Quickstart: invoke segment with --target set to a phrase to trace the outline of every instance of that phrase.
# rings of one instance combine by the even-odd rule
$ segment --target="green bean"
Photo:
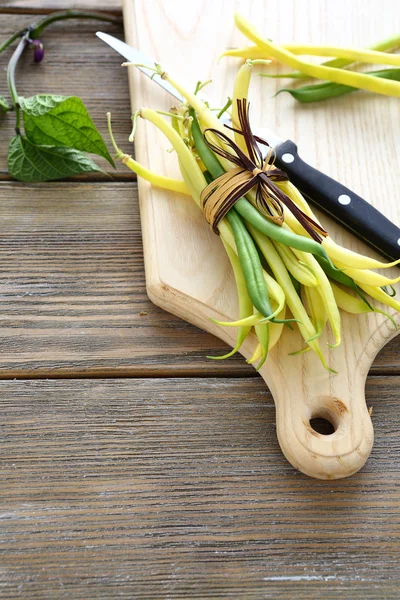
[[[190,107],[189,114],[192,119],[191,128],[192,137],[198,154],[211,176],[215,179],[226,172],[215,155],[207,145],[205,141],[194,109]]]
[[[235,203],[235,208],[240,215],[249,223],[254,226],[257,230],[266,235],[275,241],[302,251],[314,254],[330,262],[330,260],[324,248],[317,242],[309,238],[294,233],[277,225],[259,213],[257,209],[252,206],[246,199],[242,198]]]
[[[273,312],[269,302],[268,290],[263,276],[261,263],[254,243],[250,235],[244,225],[240,217],[234,209],[231,209],[227,216],[228,221],[232,229],[238,251],[238,255],[242,270],[245,277],[247,290],[254,306],[263,316],[267,318],[271,316]]]
[[[206,180],[207,184],[211,183],[214,179],[211,174],[208,170],[207,170],[203,172],[203,174]]]
[[[261,346],[262,352],[261,358],[256,368],[257,372],[265,362],[267,358],[269,346],[269,323],[261,323],[255,326],[255,331],[259,342]]]
[[[316,259],[324,271],[326,275],[335,281],[353,290],[366,305],[367,305],[369,309],[373,310],[373,308],[368,301],[354,280],[342,271],[326,261],[326,260],[316,256]]]
[[[391,297],[397,296],[396,295],[396,291],[393,286],[394,285],[391,285],[387,286],[382,286],[381,288],[385,293]],[[388,288],[391,288],[391,292],[388,291]]]
[[[241,268],[239,259],[234,249],[230,247],[228,243],[222,238],[223,244],[231,264],[236,284],[238,298],[240,319],[246,318],[253,314],[253,305],[247,291],[246,281]],[[239,326],[237,332],[237,339],[234,348],[228,353],[221,356],[208,356],[208,358],[215,360],[221,360],[226,359],[235,354],[240,348],[250,332],[253,326]]]
[[[359,88],[332,82],[323,82],[320,83],[304,86],[295,89],[287,88],[282,88],[274,95],[276,96],[283,92],[287,92],[298,101],[302,103],[311,103],[341,96],[352,92],[359,91]],[[368,72],[368,74],[374,77],[383,78],[396,81],[400,81],[400,68],[394,68]]]

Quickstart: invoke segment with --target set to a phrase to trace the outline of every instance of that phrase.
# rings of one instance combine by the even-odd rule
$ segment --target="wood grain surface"
[[[225,344],[156,307],[148,300],[145,289],[143,258],[136,183],[85,184],[71,183],[31,185],[1,182],[0,186],[2,235],[0,241],[0,338],[2,351],[0,355],[0,378],[28,377],[135,376],[147,374],[157,376],[210,374],[253,375],[253,370],[239,357],[223,364],[206,359],[207,354],[222,354]]]
[[[360,474],[340,482],[315,482],[295,471],[282,459],[275,433],[275,413],[272,399],[261,380],[185,379],[0,382],[2,421],[0,447],[2,484],[0,488],[1,546],[0,584],[3,598],[206,598],[349,598],[397,598],[399,589],[400,515],[397,456],[398,378],[371,378],[367,386],[368,403],[373,399],[377,438],[371,459]]]
[[[30,185],[1,181],[0,298],[0,378],[1,409],[0,466],[0,598],[48,599],[67,598],[313,598],[399,598],[400,592],[398,399],[400,386],[400,339],[391,341],[376,358],[366,385],[368,406],[372,406],[376,440],[368,465],[352,479],[331,483],[313,481],[292,469],[282,458],[276,439],[273,402],[267,388],[241,358],[215,364],[205,358],[206,354],[225,351],[223,343],[153,306],[146,297],[136,183],[94,182]],[[46,37],[46,90],[83,95],[96,124],[104,131],[103,114],[111,108],[118,136],[126,137],[130,127],[127,79],[113,53],[102,46],[101,56],[85,36],[91,27],[70,22],[58,37],[49,28]],[[69,6],[102,9],[120,2],[36,0],[2,0],[0,12],[0,40],[27,21],[25,15]],[[38,91],[33,73],[19,72],[20,91],[27,95]],[[6,177],[4,140],[0,163],[1,178]],[[86,70],[85,53],[101,62]],[[13,129],[0,122],[3,141]],[[122,29],[110,27],[106,30],[123,37]],[[73,35],[73,47],[66,41]],[[0,55],[3,70],[6,58]]]
[[[321,478],[338,478],[350,476],[364,465],[373,446],[373,428],[365,403],[365,379],[376,354],[399,331],[384,314],[350,315],[342,313],[341,345],[330,352],[327,346],[335,341],[326,331],[319,339],[331,371],[325,370],[315,352],[298,353],[304,345],[299,334],[286,328],[259,372],[272,392],[277,410],[277,434],[283,453],[294,467],[311,476]],[[263,0],[194,3],[189,5],[183,0],[171,3],[155,2],[156,10],[144,0],[123,0],[126,41],[147,55],[154,57],[171,76],[189,90],[194,89],[196,79],[211,81],[206,90],[217,106],[223,106],[227,95],[232,94],[239,61],[215,60],[225,48],[245,43],[235,27],[233,16],[235,9],[256,25],[261,34],[280,40],[287,36],[288,19],[294,28],[293,38],[310,43],[334,43],[367,46],[372,31],[361,19],[365,3],[357,0],[348,7],[345,26],[334,18],[345,4],[320,3],[317,7],[313,0],[300,4],[294,0],[283,0],[265,15]],[[310,110],[295,105],[290,95],[273,97],[280,80],[260,79],[255,68],[248,96],[252,111],[252,127],[267,127],[284,138],[296,140],[301,154],[313,165],[362,194],[396,224],[400,226],[400,183],[395,166],[400,158],[400,139],[394,123],[399,123],[400,112],[398,99],[370,94],[350,95]],[[139,179],[139,194],[148,295],[158,306],[218,336],[233,347],[236,339],[236,330],[219,325],[218,321],[234,321],[238,314],[237,292],[230,264],[221,242],[212,232],[195,202],[184,202],[180,196],[155,187]],[[180,177],[176,154],[167,152],[170,142],[151,123],[142,119],[136,130],[135,153],[140,162],[162,174]],[[172,97],[133,67],[129,67],[132,111],[144,106],[169,111]],[[388,2],[388,12],[383,15],[376,3],[368,3],[377,38],[387,38],[400,19],[397,1]],[[347,232],[327,218],[321,222],[334,241],[368,256],[372,251]],[[316,432],[309,422],[315,417],[329,419],[333,430],[329,437]],[[239,351],[248,359],[258,347],[255,335],[247,337]],[[374,140],[375,161],[369,159],[369,147],[373,130],[381,132]],[[398,275],[398,269],[392,269],[391,278]],[[181,60],[186,55],[192,56],[190,61]],[[393,317],[400,326],[400,315]]]
[[[118,13],[121,11],[121,0],[2,0],[0,10],[6,13],[11,13],[15,11],[21,12],[26,11],[36,14],[44,13],[56,10],[75,9],[82,9],[113,12]]]

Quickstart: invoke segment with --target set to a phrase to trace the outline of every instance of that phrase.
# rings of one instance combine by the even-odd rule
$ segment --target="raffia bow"
[[[323,228],[299,208],[274,182],[290,180],[286,173],[274,166],[275,153],[267,142],[252,133],[249,120],[249,104],[245,99],[237,100],[240,129],[225,126],[244,137],[248,155],[227,135],[216,129],[205,129],[203,138],[211,150],[225,159],[237,165],[207,185],[201,193],[201,203],[205,217],[215,232],[218,232],[218,225],[237,201],[248,193],[252,188],[256,187],[255,203],[260,212],[278,225],[282,225],[284,218],[284,205],[288,208],[314,240],[320,242],[327,233]],[[267,156],[264,160],[259,145],[260,143],[270,148]],[[218,145],[211,140],[210,133],[220,141],[222,145]]]

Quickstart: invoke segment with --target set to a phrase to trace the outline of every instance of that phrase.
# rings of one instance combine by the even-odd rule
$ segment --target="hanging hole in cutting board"
[[[348,409],[345,403],[336,397],[319,397],[314,399],[314,402],[309,414],[308,424],[312,433],[324,436],[332,435],[340,429],[342,430],[348,417],[349,413]]]
[[[327,419],[323,417],[316,416],[311,418],[309,422],[312,429],[318,433],[322,435],[330,435],[334,433],[336,429],[334,425]]]

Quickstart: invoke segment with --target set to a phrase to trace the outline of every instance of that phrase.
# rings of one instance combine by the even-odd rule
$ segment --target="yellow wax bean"
[[[293,277],[303,285],[313,287],[318,285],[318,280],[310,269],[299,261],[293,252],[290,247],[284,245],[273,241],[274,246],[286,267]]]
[[[272,323],[268,323],[268,329],[269,333],[268,338],[268,352],[276,345],[279,340],[283,330],[284,324],[282,323],[274,323],[270,322]],[[247,360],[248,364],[252,364],[261,358],[263,354],[263,348],[261,343],[259,343],[256,348],[251,358]],[[286,318],[286,306],[282,310],[278,315],[278,319],[283,320]],[[257,367],[260,368],[261,364]]]
[[[123,153],[119,156],[116,157],[131,170],[139,176],[148,181],[153,185],[168,190],[186,195],[191,195],[189,190],[184,181],[180,181],[169,177],[164,176],[146,168],[135,160],[129,155]]]
[[[256,368],[257,372],[261,368],[263,364],[264,364],[268,354],[269,344],[269,323],[262,323],[255,326],[255,332],[258,340],[261,347],[262,352],[260,360]]]
[[[225,217],[219,224],[218,228],[220,233],[221,240],[232,249],[235,254],[238,255],[238,253],[234,237],[230,226]],[[180,169],[184,180],[193,198],[198,206],[202,205],[201,204],[200,199],[200,192],[193,186],[192,182],[181,161],[179,162]],[[274,289],[275,293],[277,293],[275,287]],[[274,295],[272,291],[271,296]]]
[[[221,238],[235,251],[236,255],[238,254],[236,245],[232,231],[229,224],[226,219],[225,217],[219,224],[218,228],[220,233]]]
[[[286,298],[286,302],[294,317],[299,320],[298,325],[301,334],[308,344],[318,356],[326,369],[331,370],[327,366],[319,344],[315,337],[316,331],[294,287],[287,270],[270,240],[251,225],[247,224],[248,229],[270,266],[278,282],[284,291]]]
[[[355,51],[347,48],[334,48],[330,46],[329,50],[325,47],[313,45],[295,44],[285,44],[283,47],[294,54],[303,54],[323,56],[333,56],[336,58],[340,56],[343,58],[342,51],[349,52],[364,53],[366,51],[357,49]],[[240,48],[228,48],[220,57],[226,56],[233,57],[237,57],[247,59],[270,59],[270,55],[256,45],[252,45]],[[385,56],[387,51],[391,51],[397,48],[400,44],[400,36],[397,35],[379,42],[367,50],[372,51],[377,51]],[[345,66],[356,60],[363,60],[356,58],[353,53],[348,61],[328,61],[330,62],[341,63],[341,66]],[[324,49],[330,54],[319,54]],[[339,64],[327,64],[327,66],[339,66]]]
[[[300,191],[296,188],[292,182],[288,181],[281,181],[283,182],[276,181],[275,184],[287,195],[288,195],[297,206],[310,217],[319,224],[320,224],[316,216]]]
[[[330,282],[324,271],[312,254],[293,249],[294,254],[301,260],[305,262],[311,269],[317,278],[319,283],[319,291],[325,306],[329,322],[335,337],[335,344],[331,347],[336,347],[340,345],[341,341],[341,326],[340,315],[334,296]]]
[[[259,342],[253,354],[247,361],[248,364],[252,364],[261,358],[262,354],[262,347],[260,343]]]
[[[376,287],[389,286],[396,283],[400,281],[400,276],[394,279],[390,279],[378,273],[376,273],[367,269],[356,269],[349,267],[338,261],[333,261],[336,267],[343,270],[344,272],[358,283],[364,283],[371,286]]]
[[[168,177],[159,174],[151,170],[146,168],[135,160],[129,155],[122,152],[118,147],[114,138],[111,127],[111,114],[107,113],[108,128],[110,137],[114,148],[116,152],[116,157],[131,170],[144,179],[148,181],[153,185],[176,192],[188,195],[192,194],[184,182]]]
[[[241,16],[235,13],[235,22],[240,31],[250,40],[271,56],[281,62],[301,71],[306,74],[323,80],[327,80],[385,95],[400,97],[400,82],[377,78],[361,73],[353,72],[321,65],[316,65],[297,58],[298,57],[283,47],[263,38],[251,24]]]
[[[277,308],[273,312],[271,316],[276,316],[276,314],[285,310],[285,295],[280,285],[263,269],[263,275],[266,282],[271,299],[275,300],[277,304]],[[224,218],[219,225],[220,236],[226,250],[232,252],[237,256],[237,247],[229,224]],[[254,326],[265,318],[260,313],[246,317],[241,314],[239,320],[235,322],[219,322],[212,319],[216,323],[226,326],[235,326],[243,328],[241,336],[244,336],[245,328]],[[193,188],[192,184],[182,164],[180,164],[182,174],[193,196],[198,203],[200,202],[197,190]],[[273,324],[274,339],[279,339],[278,333],[280,324]],[[233,254],[229,253],[228,256],[231,258]],[[244,283],[247,295],[247,288],[245,282]],[[236,349],[239,339],[239,333],[237,343],[235,347]],[[216,357],[219,359],[225,357]]]
[[[198,115],[198,117],[207,127],[216,129],[222,131],[227,135],[230,135],[228,131],[217,117],[199,97],[185,88],[178,82],[171,78],[168,74],[164,73],[163,78],[171,84],[187,101],[195,110]]]
[[[220,121],[217,117],[197,95],[189,91],[178,82],[174,80],[165,72],[160,72],[161,78],[169,82],[188,102],[196,111],[200,119],[207,124],[207,127],[215,128],[226,132],[226,128],[224,129]],[[122,64],[123,66],[129,67],[137,65],[134,63],[127,62]]]
[[[234,57],[246,59],[267,59],[271,58],[262,50],[256,45],[245,46],[247,47],[237,48],[228,48],[219,56],[218,61],[223,57]]]
[[[355,252],[338,245],[329,235],[322,240],[322,245],[333,262],[337,261],[346,266],[359,269],[389,268],[400,263],[400,259],[387,263],[381,261]],[[320,223],[301,194],[293,184],[286,182],[289,185],[283,185],[282,182],[276,182],[278,186],[285,193],[309,216],[318,223]],[[286,223],[283,226],[290,229],[297,234],[310,237],[303,227],[292,214],[288,209],[285,209],[284,215]]]
[[[247,227],[270,266],[277,281],[285,293],[286,301],[293,315],[302,322],[297,324],[303,331],[305,340],[315,334],[314,328],[295,289],[285,266],[280,258],[271,241],[264,235],[257,230],[251,225],[247,223]]]
[[[281,336],[284,327],[284,323],[277,323],[269,322],[269,343],[268,350],[270,351],[278,342]],[[286,317],[286,304],[280,313],[278,313],[277,318],[280,320],[284,320]]]
[[[250,298],[248,294],[245,279],[241,267],[240,262],[235,252],[223,238],[222,241],[223,243],[232,267],[235,279],[237,290],[239,306],[239,310],[240,320],[253,314],[253,306]],[[218,360],[222,360],[228,358],[237,352],[247,337],[251,330],[251,326],[243,326],[238,328],[237,339],[234,348],[228,353],[223,356],[209,357]]]
[[[373,298],[389,307],[393,308],[399,312],[400,310],[400,302],[396,300],[392,297],[387,294],[379,287],[375,287],[365,284],[360,283],[359,286],[362,289],[369,295]]]
[[[276,303],[276,307],[268,318],[267,318],[259,312],[256,312],[248,317],[242,318],[236,321],[228,322],[223,322],[212,319],[211,320],[219,325],[235,327],[246,326],[253,326],[257,325],[262,322],[268,322],[271,318],[276,317],[278,313],[282,311],[285,305],[285,296],[283,293],[283,298]],[[263,270],[264,278],[268,284],[268,280],[266,276],[268,276],[272,282],[272,279],[268,274]],[[272,299],[273,294],[271,289],[269,289],[270,294]],[[277,288],[275,286],[274,291],[276,292]]]
[[[291,230],[299,235],[303,235],[305,237],[310,237],[303,227],[286,207],[284,210],[284,222],[282,226],[286,226]]]
[[[211,320],[217,324],[223,326],[231,327],[254,326],[258,324],[266,318],[259,312],[255,312],[255,313],[245,318],[240,319],[235,321],[218,321],[212,318]]]
[[[303,290],[307,301],[308,306],[310,311],[311,319],[316,330],[317,338],[321,335],[325,326],[327,319],[327,314],[324,302],[320,292],[318,288],[313,288],[304,286]]]
[[[162,116],[152,109],[142,108],[139,112],[139,116],[151,122],[161,130],[173,146],[177,153],[180,161],[191,181],[194,188],[200,193],[206,187],[207,183],[193,155],[177,132],[173,128],[170,124],[168,124]]]
[[[218,227],[221,239],[225,246],[229,246],[236,255],[237,257],[238,253],[234,237],[230,226],[225,217],[219,224]],[[179,161],[180,169],[184,180],[193,198],[198,206],[202,205],[201,204],[200,199],[200,192],[193,186],[192,182],[181,161]],[[279,291],[277,288],[278,284],[275,286],[271,286],[271,296],[277,295]],[[266,274],[264,271],[264,278]],[[278,297],[280,298],[280,294]],[[268,280],[267,283],[268,286]]]
[[[240,129],[240,125],[238,117],[238,112],[237,99],[247,99],[250,80],[253,66],[251,62],[247,61],[239,70],[235,80],[232,99],[232,124],[236,129]],[[243,152],[248,156],[248,153],[244,138],[241,134],[234,132],[234,138],[236,143]]]
[[[354,61],[373,64],[381,64],[395,66],[400,66],[400,55],[383,52],[367,49],[358,49],[330,46],[322,46],[307,44],[286,46],[285,49],[297,55],[324,56],[329,57],[342,58]]]
[[[271,299],[275,301],[280,311],[285,303],[285,296],[284,292],[281,287],[273,277],[271,277],[263,268],[263,274]],[[228,244],[232,249],[237,256],[238,254],[236,244],[229,224],[226,219],[223,219],[219,225],[220,236],[224,243]]]
[[[342,247],[336,243],[329,236],[323,239],[322,245],[333,262],[341,263],[343,266],[362,270],[380,268],[387,268],[395,266],[400,263],[400,259],[388,263],[384,263],[379,260],[365,256]]]
[[[285,304],[286,299],[285,294],[278,282],[272,277],[263,269],[263,275],[271,298],[275,301],[280,312],[283,308]]]
[[[362,314],[374,312],[382,314],[386,317],[390,319],[397,330],[397,325],[393,317],[386,312],[382,310],[375,307],[368,307],[366,303],[359,298],[353,296],[349,294],[342,289],[338,286],[332,283],[332,288],[334,292],[335,298],[340,309],[352,314]]]
[[[342,247],[333,241],[331,237],[328,236],[323,239],[322,244],[331,260],[338,266],[343,265],[347,268],[361,269],[388,268],[396,265],[400,263],[400,259],[388,263],[384,263],[376,259],[362,255]],[[315,216],[304,198],[294,185],[289,182],[276,182],[279,187],[307,214],[317,222],[319,221]],[[303,227],[292,214],[288,209],[284,209],[285,221],[282,225],[283,228],[303,236],[310,237]],[[248,195],[249,199],[254,200],[251,191]],[[380,285],[387,285],[383,283]]]
[[[332,288],[335,298],[336,302],[339,308],[349,313],[354,314],[361,314],[371,312],[371,309],[359,298],[351,295],[346,292],[341,288],[332,282],[331,283]]]
[[[329,236],[323,239],[322,244],[332,261],[339,262],[347,267],[359,269],[388,268],[400,264],[400,259],[388,263],[384,263],[379,260],[365,256],[342,247],[333,241],[331,237]],[[309,216],[318,223],[320,223],[311,209],[308,203],[298,189],[290,182],[276,182],[277,186],[292,199],[295,204]],[[302,226],[292,214],[286,208],[285,213],[285,220],[290,227],[295,233],[309,237]]]
[[[189,91],[178,82],[173,79],[167,74],[163,72],[163,78],[169,82],[187,101],[189,105],[193,107],[197,114],[199,123],[203,130],[207,128],[216,129],[233,138],[233,132],[226,128],[213,112],[208,107],[197,95]],[[225,170],[232,168],[232,163],[222,157],[219,157],[219,161]],[[224,145],[219,138],[212,135],[211,136],[214,142],[218,145]]]
[[[204,128],[213,128],[222,131],[225,135],[232,136],[232,134],[229,129],[225,128],[219,119],[197,95],[189,91],[178,82],[173,79],[166,73],[162,71],[161,77],[167,81],[187,100],[188,104],[194,108],[198,115],[198,118]],[[231,163],[221,158],[220,161],[226,170],[232,167]],[[123,66],[135,66],[135,63],[123,63]],[[215,142],[220,144],[220,141],[214,137]]]
[[[183,106],[178,109],[171,109],[170,114],[172,114],[171,120],[171,124],[183,140],[186,136],[186,134],[184,122],[182,111]]]

